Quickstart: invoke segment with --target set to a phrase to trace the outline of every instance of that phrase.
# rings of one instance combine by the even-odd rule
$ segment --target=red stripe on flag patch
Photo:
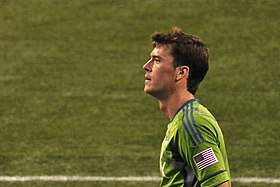
[[[209,148],[199,153],[194,156],[193,157],[195,163],[198,169],[201,170],[213,164],[218,162],[218,160],[212,148]]]

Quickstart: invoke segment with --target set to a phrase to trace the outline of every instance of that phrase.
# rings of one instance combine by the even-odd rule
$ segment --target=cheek
[[[156,79],[158,84],[161,85],[169,85],[175,82],[174,73],[173,71],[162,69],[162,70],[157,72],[155,79]]]
[[[162,69],[161,70],[160,74],[165,76],[162,77],[165,77],[167,79],[174,79],[174,75],[175,73],[173,68],[168,68],[170,67]]]

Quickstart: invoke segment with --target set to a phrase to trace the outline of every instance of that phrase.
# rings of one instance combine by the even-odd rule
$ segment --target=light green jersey
[[[177,187],[186,187],[191,186],[200,187],[212,187],[230,180],[230,174],[223,135],[220,128],[212,114],[195,99],[194,99],[187,102],[181,107],[168,125],[168,126],[165,138],[162,143],[160,158],[160,170],[162,175],[161,186],[166,187],[176,186]]]

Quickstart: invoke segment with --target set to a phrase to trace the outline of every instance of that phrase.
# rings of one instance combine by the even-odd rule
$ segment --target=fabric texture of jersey
[[[205,107],[201,105],[197,99],[194,99],[187,102],[179,109],[174,117],[168,125],[165,138],[162,143],[160,155],[160,170],[162,175],[161,186],[164,187],[193,187],[206,187],[216,186],[226,181],[230,181],[230,174],[224,140],[221,130],[217,122],[213,116]]]

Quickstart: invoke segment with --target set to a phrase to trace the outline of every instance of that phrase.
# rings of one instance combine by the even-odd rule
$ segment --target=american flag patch
[[[209,148],[199,153],[194,156],[193,157],[193,158],[198,169],[201,170],[213,164],[218,162],[218,160],[212,148]]]

